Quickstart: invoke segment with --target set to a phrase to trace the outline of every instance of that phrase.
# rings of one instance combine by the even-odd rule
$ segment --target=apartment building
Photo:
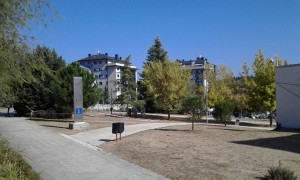
[[[216,66],[208,62],[206,58],[202,57],[198,57],[194,60],[177,60],[179,59],[175,60],[180,63],[184,69],[185,68],[191,70],[191,83],[196,84],[202,84],[205,86],[207,85],[205,77],[204,70],[211,70],[215,71]]]
[[[114,57],[109,56],[107,52],[103,54],[99,53],[95,55],[90,54],[86,57],[77,61],[78,62],[79,62],[81,66],[83,66],[87,68],[95,75],[98,87],[102,89],[103,91],[108,90],[109,94],[112,99],[116,99],[122,92],[121,88],[119,87],[117,82],[121,80],[122,72],[122,70],[124,66],[124,60],[117,54],[116,53]],[[132,70],[135,71],[135,80],[137,77],[137,69],[135,66],[131,66]]]

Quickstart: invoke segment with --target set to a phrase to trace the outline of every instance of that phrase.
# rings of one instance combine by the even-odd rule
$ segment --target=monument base
[[[69,123],[69,129],[80,130],[81,129],[85,129],[89,128],[89,123],[85,122],[71,122],[73,123]]]

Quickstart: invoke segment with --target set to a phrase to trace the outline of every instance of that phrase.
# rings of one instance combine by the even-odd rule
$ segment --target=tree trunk
[[[273,121],[273,116],[271,114],[269,118],[270,118],[270,127],[272,127]]]
[[[168,110],[167,114],[168,112],[168,120],[170,120],[170,111]]]
[[[194,130],[194,118],[192,118],[192,130]]]

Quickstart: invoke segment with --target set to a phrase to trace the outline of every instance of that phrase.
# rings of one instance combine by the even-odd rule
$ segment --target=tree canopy
[[[249,98],[249,106],[253,112],[263,112],[265,111],[274,112],[276,108],[275,82],[275,63],[269,58],[265,58],[262,50],[259,50],[257,54],[255,55],[255,59],[252,66],[253,71],[253,75],[249,75],[247,71],[247,67],[246,63],[244,68],[243,77]],[[280,65],[282,64],[282,60],[276,55],[276,62]]]
[[[17,95],[19,91],[25,83],[27,84],[33,82],[39,81],[40,77],[34,74],[33,68],[34,69],[40,72],[45,70],[45,65],[44,61],[40,61],[32,58],[32,51],[27,47],[28,39],[32,39],[33,37],[23,34],[24,30],[31,30],[30,26],[32,22],[39,24],[47,24],[46,20],[56,16],[56,12],[52,10],[46,0],[0,0],[0,65],[1,63],[0,72],[0,98],[1,100],[0,105],[12,104],[17,101]],[[54,13],[46,14],[47,9]],[[15,88],[19,86],[19,90]]]
[[[159,61],[163,62],[168,58],[167,53],[167,51],[165,51],[161,42],[158,36],[157,36],[155,40],[154,39],[154,44],[148,49],[147,56],[147,62],[152,62]]]
[[[168,59],[162,63],[161,61],[151,62],[145,65],[144,72],[145,78],[142,83],[147,87],[147,94],[153,97],[154,101],[156,107],[164,110],[168,112],[168,120],[170,117],[170,113],[171,111],[180,107],[181,100],[187,95],[189,94],[190,76],[190,71],[182,68],[178,62],[172,62]]]
[[[74,95],[73,86],[73,77],[82,77],[83,83],[83,107],[86,108],[99,102],[101,98],[102,91],[97,87],[96,80],[95,76],[90,72],[80,67],[79,63],[74,62],[59,71],[58,71],[57,75],[58,83],[53,84],[54,89],[56,90],[55,92],[55,96],[57,105],[56,110],[59,112],[65,112],[69,113],[73,112],[74,101],[73,99]]]
[[[124,67],[122,67],[122,71],[120,83],[118,80],[116,84],[117,86],[117,88],[121,88],[121,95],[119,95],[117,101],[121,103],[122,104],[132,104],[136,99],[137,101],[137,94],[136,90],[137,86],[135,74],[136,69],[134,69],[131,67],[132,65],[130,61],[131,57],[132,56],[128,56],[125,60],[124,63]]]
[[[215,103],[218,101],[226,100],[230,100],[232,101],[234,97],[233,84],[234,76],[232,71],[227,67],[223,65],[221,65],[215,70],[217,71],[211,71],[211,70],[207,72],[208,86],[208,97],[209,101],[208,104],[210,107],[214,107]]]

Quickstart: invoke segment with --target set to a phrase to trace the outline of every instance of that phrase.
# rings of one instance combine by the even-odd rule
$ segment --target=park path
[[[19,118],[9,117],[11,118],[0,117],[0,135],[9,140],[12,146],[18,150],[35,170],[40,173],[42,179],[49,180],[57,179],[70,180],[75,180],[112,179],[116,180],[121,179],[166,179],[166,178],[151,171],[138,166],[123,160],[104,151],[100,151],[96,148],[91,148],[83,143],[79,143],[69,138],[67,138],[45,127],[40,126],[35,123],[24,118]]]
[[[95,147],[97,147],[106,142],[109,141],[115,140],[116,136],[112,133],[112,127],[106,127],[108,128],[103,128],[86,131],[81,132],[70,136],[69,137],[71,139],[76,140],[74,141],[79,140]],[[149,123],[145,124],[125,125],[124,129],[124,133],[122,133],[122,137],[137,133],[143,131],[170,126],[181,125],[191,125],[191,123],[183,123],[179,122],[177,123]],[[68,137],[65,135],[62,136]]]

